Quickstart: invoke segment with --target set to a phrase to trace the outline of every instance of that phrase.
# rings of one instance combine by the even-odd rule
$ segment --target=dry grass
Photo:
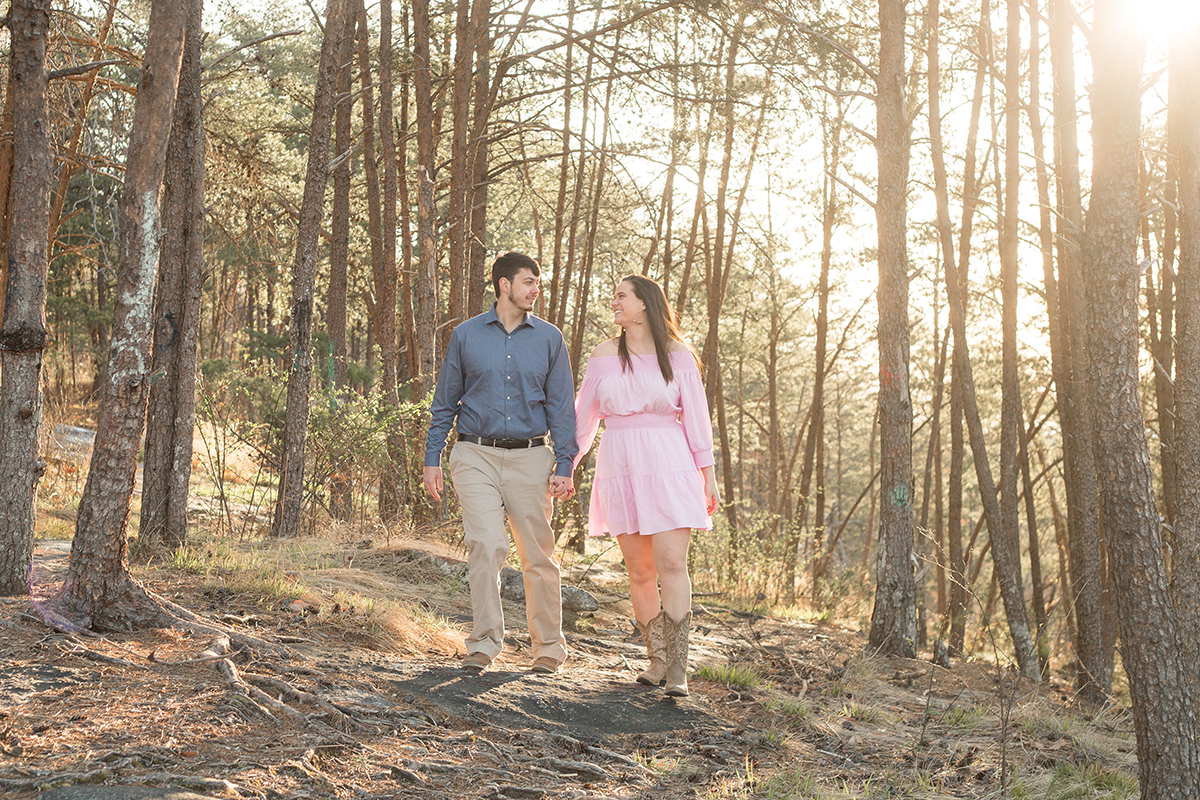
[[[1064,679],[1012,689],[1011,678],[985,659],[959,663],[949,672],[925,662],[870,657],[858,632],[825,621],[821,609],[798,607],[737,614],[705,599],[706,612],[697,615],[695,702],[713,709],[747,745],[713,744],[688,731],[665,737],[629,737],[620,747],[652,767],[651,781],[602,782],[579,789],[597,797],[718,798],[1000,798],[1002,762],[1008,764],[1007,791],[1012,798],[1134,798],[1136,768],[1130,720],[1120,704],[1101,710],[1079,709]],[[247,715],[213,671],[202,664],[168,670],[104,667],[81,657],[70,642],[50,633],[16,601],[0,604],[0,664],[6,672],[61,665],[88,677],[37,693],[17,706],[0,707],[0,781],[29,769],[135,783],[149,775],[209,776],[252,788],[259,797],[484,797],[487,785],[477,771],[497,768],[497,752],[532,746],[570,758],[580,757],[527,734],[439,717],[435,731],[406,730],[363,739],[367,748],[324,748],[319,735]],[[227,533],[228,525],[199,526],[186,550],[134,567],[139,579],[191,609],[266,632],[442,663],[462,650],[463,620],[469,617],[467,591],[460,578],[439,566],[447,558],[461,558],[455,531],[409,538],[371,526],[321,521],[314,536],[283,542]],[[598,648],[628,629],[630,608],[616,551],[593,564],[583,558],[568,570],[603,600],[601,612],[570,624]],[[147,652],[167,661],[193,657],[206,642],[178,632],[160,631],[84,642],[90,649],[144,664]],[[42,481],[39,538],[69,539],[81,484],[78,473],[63,469]],[[462,768],[440,776],[438,786],[400,786],[389,770],[424,751]],[[563,786],[542,776],[549,797]],[[522,609],[509,608],[517,627],[524,622]],[[220,794],[218,787],[197,785],[204,793]],[[581,652],[578,669],[590,669]]]

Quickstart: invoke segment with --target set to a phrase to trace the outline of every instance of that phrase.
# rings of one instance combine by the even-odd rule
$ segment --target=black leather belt
[[[460,434],[457,440],[479,445],[503,449],[525,449],[543,446],[546,440],[545,436],[528,439],[494,439],[471,435]]]

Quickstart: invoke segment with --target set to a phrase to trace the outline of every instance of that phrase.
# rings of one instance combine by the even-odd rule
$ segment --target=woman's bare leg
[[[653,541],[657,536],[644,536],[637,534],[622,534],[617,536],[629,576],[631,601],[637,621],[643,625],[659,615],[661,608],[660,604],[655,550]]]
[[[661,587],[661,605],[670,619],[679,621],[691,611],[691,584],[687,566],[687,557],[691,531],[687,527],[673,530],[660,532],[648,538],[652,540],[653,559],[659,583]]]

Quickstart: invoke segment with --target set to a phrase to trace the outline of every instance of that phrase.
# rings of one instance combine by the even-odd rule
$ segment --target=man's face
[[[521,268],[509,284],[507,295],[508,300],[522,312],[531,312],[540,293],[540,278],[527,268]]]

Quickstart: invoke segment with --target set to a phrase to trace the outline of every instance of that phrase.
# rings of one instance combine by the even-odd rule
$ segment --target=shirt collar
[[[494,302],[492,306],[484,315],[484,324],[496,324],[504,327],[498,317],[496,308],[497,304]],[[534,315],[528,312],[526,312],[521,323],[516,326],[515,330],[525,326],[533,327],[531,320]]]

